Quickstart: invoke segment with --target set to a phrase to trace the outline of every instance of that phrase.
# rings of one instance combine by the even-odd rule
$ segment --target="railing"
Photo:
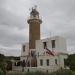
[[[28,21],[30,19],[40,19],[40,20],[42,19],[37,16],[35,17],[30,17],[32,16],[28,17]]]

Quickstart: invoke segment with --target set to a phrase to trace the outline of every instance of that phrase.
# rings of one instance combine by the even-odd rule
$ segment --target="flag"
[[[47,48],[44,48],[48,51],[45,52],[50,55],[54,56],[53,52],[51,51]]]

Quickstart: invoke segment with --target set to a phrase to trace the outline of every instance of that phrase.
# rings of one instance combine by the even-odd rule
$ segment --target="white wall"
[[[67,59],[68,57],[68,55],[64,55],[66,54],[62,55],[60,54],[58,58],[59,58],[59,66],[63,68],[65,68],[64,63],[64,59]]]
[[[36,40],[36,51],[38,52],[39,50],[40,53],[45,50],[43,47],[43,42],[47,42],[47,48],[51,50],[55,50],[53,51],[57,52],[60,52],[67,53],[66,40],[63,38],[58,36],[54,36],[56,37],[53,37],[41,40]],[[51,40],[55,40],[55,48],[53,49],[52,48]]]
[[[67,41],[63,38],[58,36],[54,36],[56,37],[53,37],[41,40],[36,40],[36,54],[37,56],[39,51],[39,57],[37,57],[37,63],[38,67],[42,67],[50,68],[54,69],[55,68],[60,68],[60,67],[64,68],[64,59],[67,58],[67,55],[63,54],[65,55],[59,54],[61,55],[57,55],[53,57],[54,56],[49,56],[45,54],[44,56],[44,52],[46,51],[43,47],[43,42],[47,42],[47,48],[50,50],[52,50],[52,47],[51,40],[55,40],[55,48],[53,50],[57,53],[61,52],[62,53],[67,53],[66,42]],[[27,43],[26,42],[25,46],[26,44],[25,51],[24,53],[22,49],[21,53],[21,60],[26,60],[27,58],[27,57],[29,50],[29,44]],[[44,61],[43,66],[40,66],[40,59],[43,59],[43,63]],[[46,64],[46,60],[49,59],[50,63],[49,64],[51,65],[47,66]],[[58,63],[58,65],[55,64],[55,59],[57,59]]]
[[[21,53],[21,55],[20,60],[23,61],[21,60],[26,60],[28,55],[29,49],[29,43],[26,43],[25,46],[25,50],[24,52],[22,48]]]
[[[67,55],[65,54],[63,55],[59,54],[61,55],[53,56],[41,56],[37,57],[37,61],[38,67],[40,67],[45,68],[43,67],[47,68],[54,69],[54,68],[59,69],[62,67],[63,68],[65,68],[64,63],[64,59],[68,58],[67,57]],[[43,62],[43,66],[40,65],[40,61],[42,58]],[[47,66],[47,64],[46,60],[49,59],[49,66]],[[57,59],[57,64],[55,63],[55,59]]]

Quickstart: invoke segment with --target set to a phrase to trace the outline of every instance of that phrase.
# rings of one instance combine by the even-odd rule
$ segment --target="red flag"
[[[47,51],[45,52],[48,53],[50,55],[54,56],[53,52],[46,48]]]

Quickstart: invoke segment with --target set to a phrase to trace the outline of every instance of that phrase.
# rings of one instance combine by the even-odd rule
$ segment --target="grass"
[[[72,75],[75,75],[75,71],[74,72],[73,70]]]
[[[25,75],[25,73],[18,71],[14,72],[7,72],[7,74],[5,75]]]
[[[69,70],[60,70],[52,73],[42,72],[36,71],[38,72],[17,72],[19,71],[15,72],[8,72],[7,75],[75,75],[75,72],[73,72]]]

